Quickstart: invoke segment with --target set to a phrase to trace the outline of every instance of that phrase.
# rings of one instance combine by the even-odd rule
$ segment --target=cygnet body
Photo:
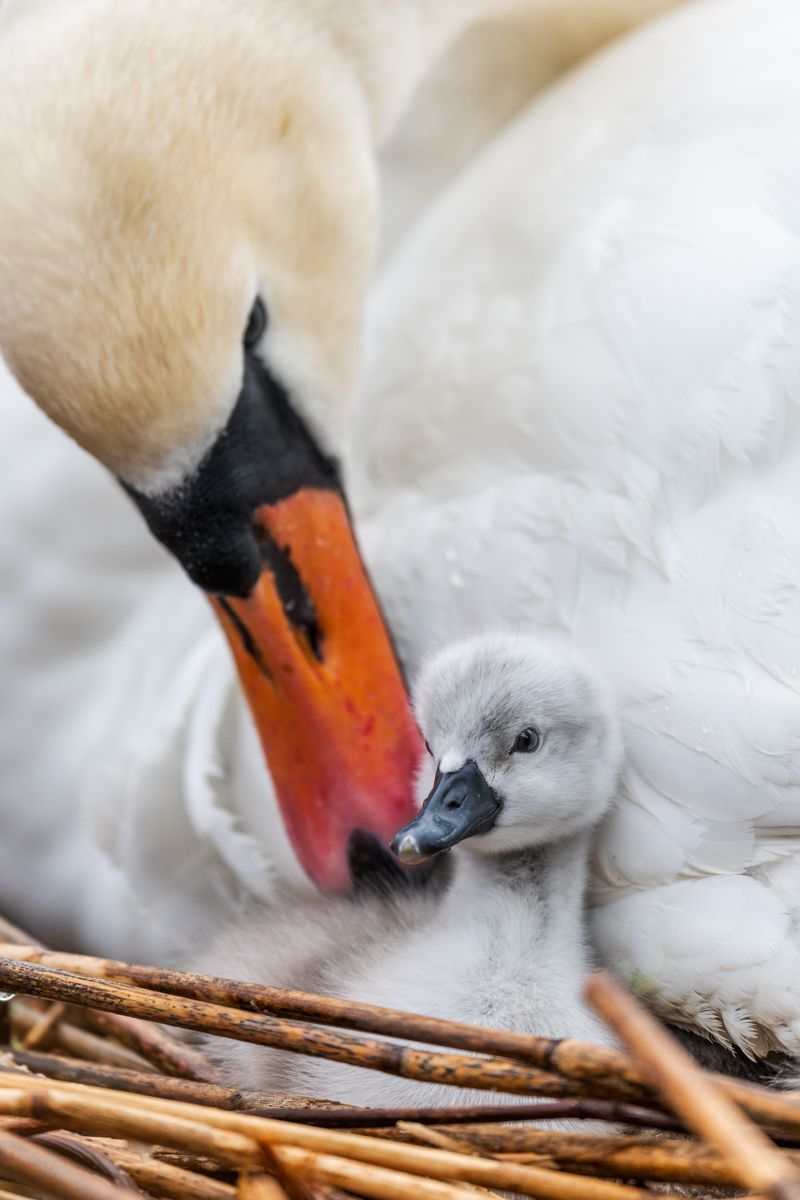
[[[565,648],[520,635],[496,633],[452,645],[430,660],[415,690],[416,712],[436,770],[433,785],[416,819],[396,836],[393,847],[400,858],[410,862],[455,847],[453,880],[443,895],[397,895],[300,901],[277,909],[264,907],[224,930],[206,954],[195,957],[194,966],[213,973],[380,1004],[434,1016],[552,1037],[569,1035],[604,1043],[609,1036],[581,999],[590,961],[584,926],[584,891],[592,831],[614,799],[622,749],[616,721],[599,682],[582,661]],[[475,1091],[422,1083],[327,1061],[218,1040],[212,1048],[237,1086],[279,1089],[363,1105],[453,1104],[475,1102]]]

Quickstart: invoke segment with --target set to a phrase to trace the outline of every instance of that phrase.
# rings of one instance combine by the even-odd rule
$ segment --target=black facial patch
[[[310,598],[304,599],[302,585],[289,560],[277,562],[283,552],[254,525],[254,514],[261,505],[276,503],[305,487],[341,491],[338,463],[319,449],[306,426],[291,405],[285,391],[256,356],[246,350],[243,386],[229,421],[192,475],[177,487],[153,498],[126,486],[155,537],[176,557],[193,581],[208,592],[244,598],[251,592],[267,560],[275,570],[282,602],[300,606],[297,614],[314,647],[314,612]]]
[[[312,651],[318,660],[322,660],[322,639],[315,605],[291,557],[290,548],[279,546],[270,533],[256,522],[254,532],[261,551],[262,560],[270,569],[285,614],[293,626],[305,634]]]
[[[219,602],[222,609],[235,629],[244,650],[253,660],[262,674],[267,678],[271,680],[273,676],[262,655],[259,648],[246,624],[239,616],[230,600],[224,597],[220,597]]]

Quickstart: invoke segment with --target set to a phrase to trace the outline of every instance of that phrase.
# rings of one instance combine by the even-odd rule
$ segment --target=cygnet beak
[[[432,790],[425,800],[418,816],[401,830],[392,841],[392,851],[405,863],[415,863],[447,849],[468,838],[488,831],[494,826],[502,806],[500,801],[473,760],[468,760],[462,767],[455,771],[439,775]]]

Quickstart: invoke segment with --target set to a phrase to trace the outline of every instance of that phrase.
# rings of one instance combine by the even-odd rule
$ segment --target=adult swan
[[[386,278],[376,302],[371,379],[355,458],[363,474],[356,492],[379,585],[410,663],[433,641],[498,616],[570,628],[605,665],[622,701],[631,764],[627,797],[600,850],[597,875],[598,929],[609,958],[669,1012],[757,1052],[775,1043],[797,1050],[799,957],[793,930],[798,820],[797,701],[797,421],[792,399],[798,361],[794,331],[800,286],[795,185],[799,165],[791,115],[797,108],[798,22],[790,3],[720,0],[679,11],[576,75],[539,103],[442,199]],[[222,736],[230,692],[205,690],[208,666],[183,691],[205,700],[203,736],[219,738],[221,771],[237,756],[237,739]],[[152,788],[120,820],[109,802],[103,809],[103,832],[134,838],[145,870],[140,833],[164,828],[148,809]],[[234,821],[226,865],[234,882],[245,880],[252,843]],[[199,860],[181,863],[191,890]],[[201,816],[222,823],[231,814],[208,807]]]
[[[773,1046],[800,1051],[800,341],[800,151],[794,116],[800,103],[800,16],[787,0],[715,2],[685,7],[638,32],[538,100],[465,174],[419,226],[382,280],[368,337],[372,358],[355,442],[362,534],[402,655],[412,669],[429,644],[502,619],[569,631],[604,667],[622,706],[629,761],[625,795],[602,840],[595,865],[595,929],[606,958],[669,1016],[757,1054]]]

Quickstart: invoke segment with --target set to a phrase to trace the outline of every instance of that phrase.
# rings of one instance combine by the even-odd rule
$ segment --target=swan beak
[[[405,863],[410,864],[419,862],[473,836],[489,831],[495,825],[502,804],[473,760],[468,760],[462,767],[455,771],[439,775],[417,817],[398,832],[392,842],[392,850]]]
[[[423,750],[394,651],[355,542],[343,496],[337,491],[308,487],[255,511],[254,526],[264,565],[255,586],[244,599],[222,594],[211,599],[230,643],[269,766],[288,833],[303,869],[324,890],[347,890],[351,885],[347,848],[354,830],[369,831],[387,846],[393,831],[413,813],[412,779]]]

